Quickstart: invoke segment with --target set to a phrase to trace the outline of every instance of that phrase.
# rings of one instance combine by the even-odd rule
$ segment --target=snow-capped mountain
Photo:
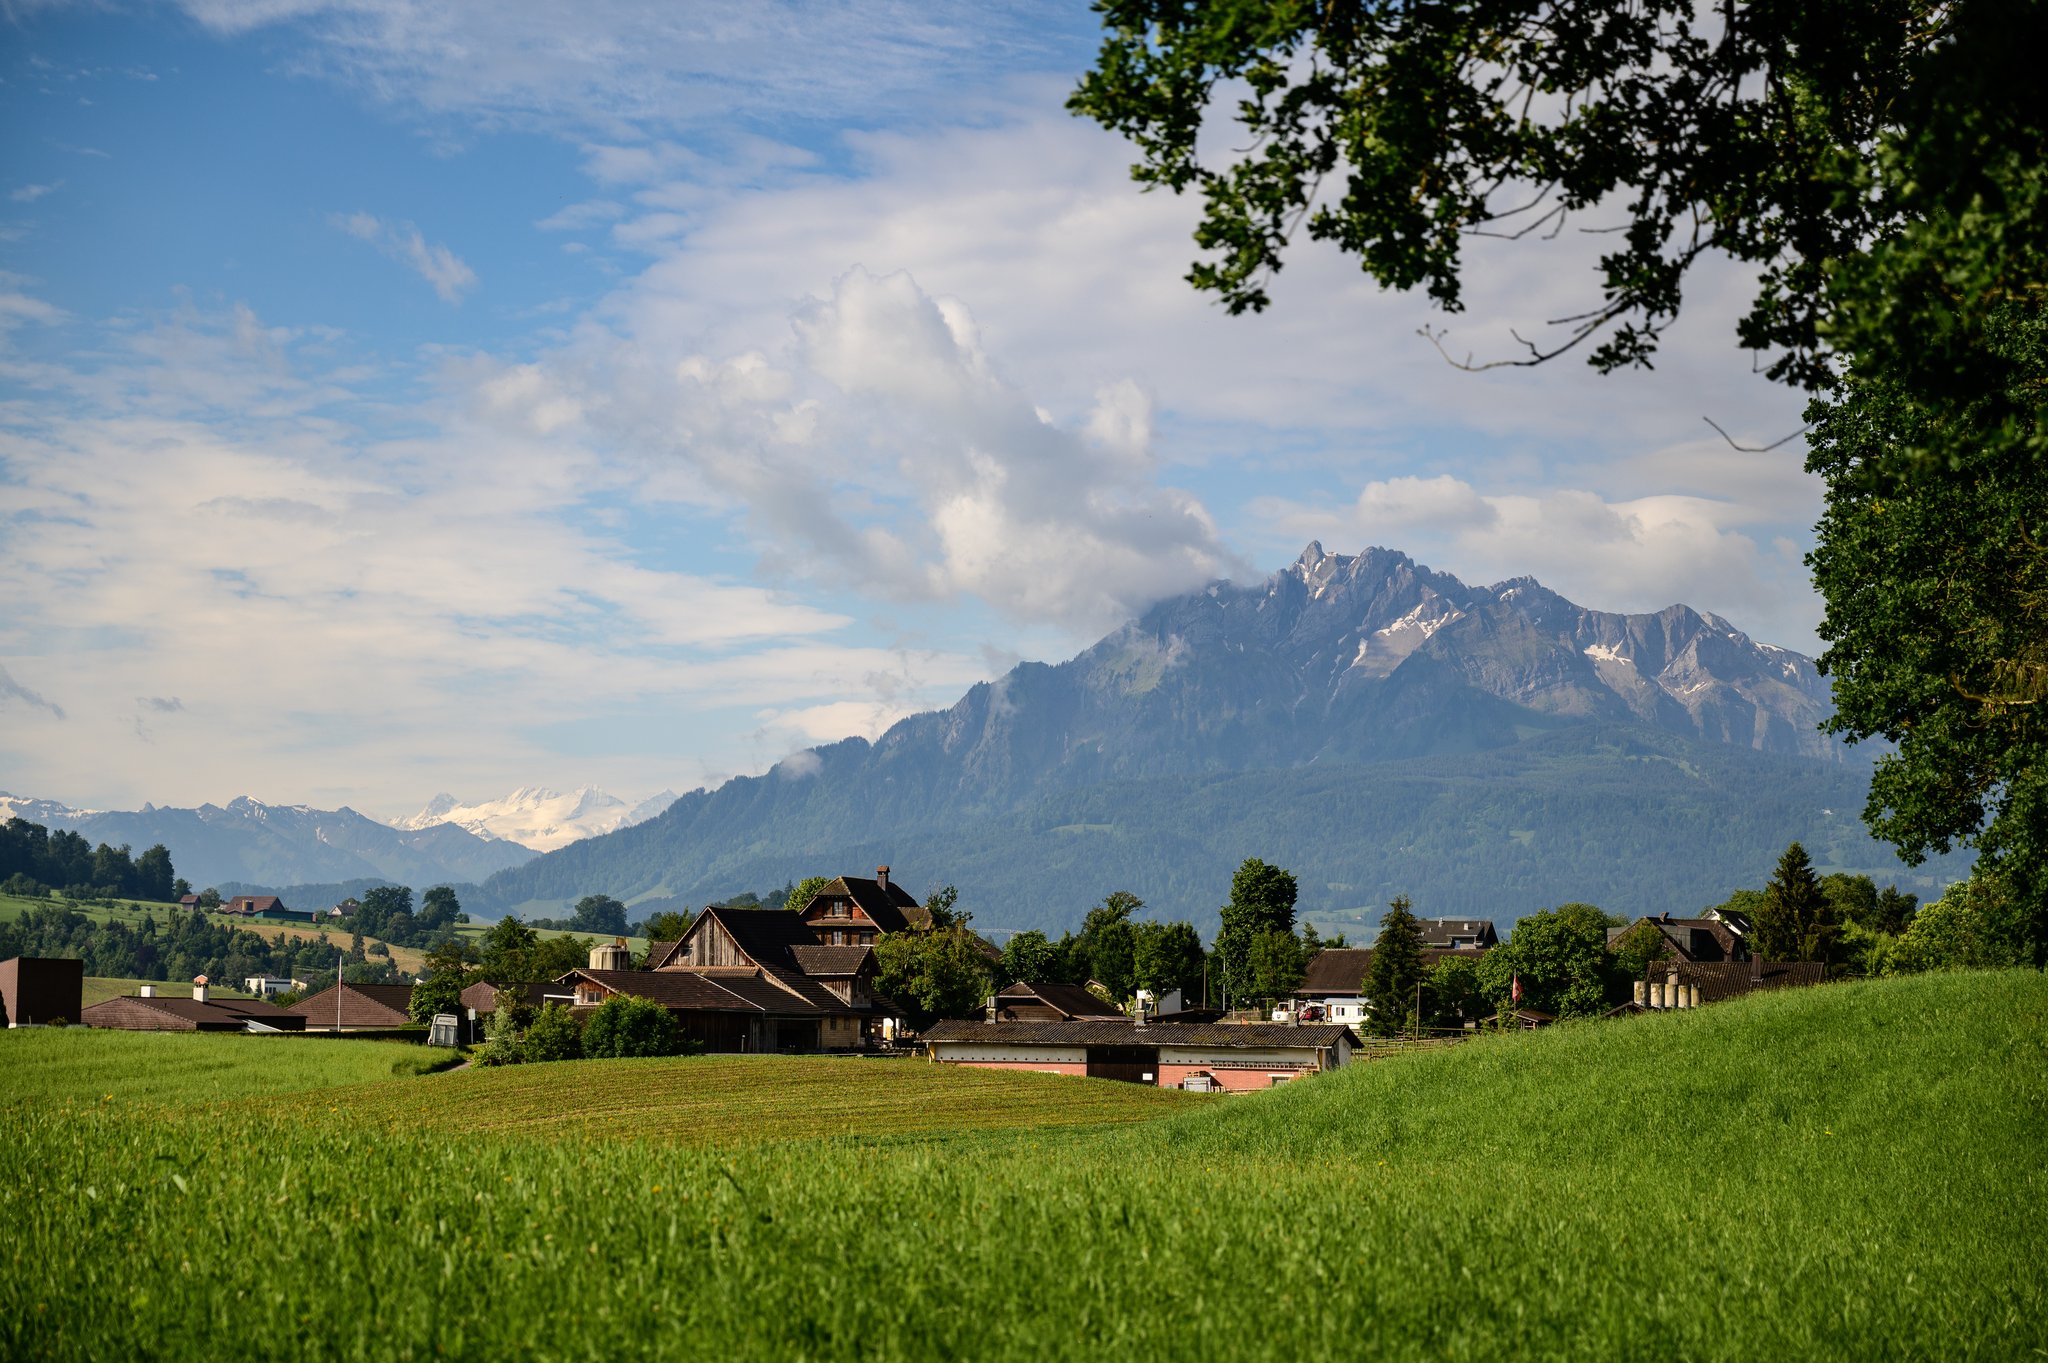
[[[272,888],[375,877],[424,888],[437,883],[471,883],[531,858],[531,850],[499,840],[480,838],[457,826],[399,830],[345,807],[329,811],[302,805],[268,804],[246,797],[190,809],[145,805],[138,811],[78,810],[53,801],[0,794],[0,821],[16,816],[44,827],[78,832],[90,841],[144,848],[160,842],[169,848],[178,873],[197,886],[231,882]]]
[[[392,822],[397,829],[419,830],[443,824],[455,824],[480,837],[501,839],[538,851],[550,851],[584,838],[638,824],[662,812],[678,797],[668,790],[633,804],[593,786],[583,786],[564,794],[544,787],[523,787],[499,800],[466,805],[447,793],[438,794],[416,815]]]

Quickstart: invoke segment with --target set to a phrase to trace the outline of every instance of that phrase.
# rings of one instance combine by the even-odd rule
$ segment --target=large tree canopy
[[[1847,305],[1869,311],[1862,329],[1897,336],[1900,300],[1944,285],[1910,247],[1942,239],[1941,254],[1991,276],[2038,249],[2038,224],[2012,237],[1968,231],[1968,213],[2023,220],[2042,179],[2034,73],[2043,19],[2029,0],[1735,0],[1704,8],[1688,0],[1492,0],[1400,5],[1351,0],[1097,0],[1109,35],[1069,106],[1128,137],[1142,154],[1132,173],[1144,185],[1199,191],[1205,203],[1190,280],[1238,311],[1266,307],[1269,283],[1298,235],[1337,244],[1387,287],[1424,290],[1447,311],[1462,307],[1462,245],[1473,234],[1547,238],[1579,225],[1613,234],[1586,307],[1510,362],[1530,364],[1599,336],[1589,359],[1603,369],[1650,362],[1659,334],[1679,313],[1687,271],[1710,251],[1757,265],[1760,288],[1739,329],[1742,344],[1769,352],[1772,376],[1815,387],[1831,379],[1828,349],[1861,346],[1842,326]],[[1216,128],[1210,105],[1229,98],[1235,127]]]
[[[1838,734],[1899,744],[1881,766],[1865,818],[1911,860],[1958,843],[1980,848],[1980,873],[2002,877],[2006,941],[2039,963],[2048,959],[2048,782],[2038,774],[2048,682],[2048,496],[2043,496],[2044,310],[2048,310],[2048,127],[2036,68],[2048,42],[2048,7],[2035,0],[1606,0],[1449,0],[1399,5],[1357,0],[1098,0],[1108,36],[1069,106],[1132,140],[1139,183],[1203,197],[1192,282],[1237,311],[1267,307],[1269,282],[1300,235],[1336,245],[1386,287],[1423,290],[1447,312],[1460,309],[1464,241],[1474,235],[1523,237],[1528,251],[1569,228],[1610,233],[1584,308],[1495,362],[1532,365],[1582,346],[1600,369],[1650,364],[1660,333],[1680,312],[1688,271],[1710,252],[1752,265],[1759,284],[1736,335],[1772,378],[1820,391],[1810,467],[1826,480],[1829,507],[1812,564],[1827,607],[1823,669],[1836,678]]]

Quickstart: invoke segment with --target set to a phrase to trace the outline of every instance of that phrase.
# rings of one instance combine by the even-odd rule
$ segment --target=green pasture
[[[82,1005],[87,1007],[117,997],[138,995],[143,985],[153,985],[161,996],[189,995],[190,985],[182,981],[171,982],[107,977],[85,976],[82,982]],[[219,985],[209,984],[209,996],[219,998],[238,998],[245,999],[254,997],[244,991]]]
[[[2048,979],[2015,973],[1893,979],[1769,995],[1687,1013],[1505,1036],[1367,1064],[1266,1093],[1198,1101],[1055,1076],[976,1076],[911,1064],[829,1060],[591,1062],[416,1077],[338,1074],[351,1047],[335,1041],[263,1098],[121,1088],[101,1076],[178,1051],[93,1054],[97,1044],[164,1040],[69,1033],[0,1036],[0,1194],[11,1229],[0,1279],[0,1354],[11,1358],[218,1357],[247,1351],[308,1358],[1274,1359],[2021,1359],[2048,1349]],[[187,1052],[253,1074],[320,1042],[224,1037]],[[888,1104],[888,1085],[924,1086],[905,1096],[954,1118],[918,1130]],[[1016,1103],[1077,1117],[1065,1128],[979,1119]],[[1118,1122],[1088,1120],[1079,1104],[1146,1101]]]

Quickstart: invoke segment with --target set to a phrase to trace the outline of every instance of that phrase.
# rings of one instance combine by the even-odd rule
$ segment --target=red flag
[[[1522,992],[1519,983],[1518,973],[1511,975],[1511,1001],[1518,1005],[1522,996]]]

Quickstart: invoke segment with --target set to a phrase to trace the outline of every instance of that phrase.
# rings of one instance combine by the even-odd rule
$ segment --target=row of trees
[[[255,931],[226,925],[201,913],[185,913],[173,907],[162,920],[147,912],[137,924],[108,917],[98,920],[68,904],[33,905],[12,922],[0,923],[0,960],[15,955],[80,959],[89,976],[160,981],[186,981],[200,974],[233,984],[256,974],[305,979],[321,988],[334,978],[338,949],[325,935],[304,940],[280,933],[270,941]],[[370,963],[358,951],[345,974],[351,982],[397,981],[397,973],[389,961]]]
[[[16,817],[0,827],[0,893],[39,897],[55,892],[72,899],[124,898],[156,902],[174,902],[191,891],[189,884],[176,876],[170,853],[162,843],[135,856],[128,845],[113,847],[103,843],[94,849],[82,835],[67,830],[49,831],[46,827]]]
[[[544,983],[587,964],[592,939],[579,937],[546,937],[517,918],[508,916],[475,938],[446,934],[429,949],[422,978],[414,987],[409,1011],[416,1022],[427,1023],[437,1014],[457,1012],[460,994],[479,980],[501,985]]]

